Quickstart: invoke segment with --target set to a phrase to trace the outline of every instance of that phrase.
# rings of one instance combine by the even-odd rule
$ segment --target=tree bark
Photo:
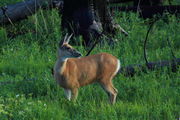
[[[2,7],[1,6],[0,13],[0,25],[3,25],[11,23],[12,25],[15,22],[25,19],[29,16],[33,15],[39,8],[41,8],[45,9],[55,7],[54,4],[54,3],[58,1],[60,2],[63,0],[27,0],[25,1],[16,3],[16,4],[6,6]]]

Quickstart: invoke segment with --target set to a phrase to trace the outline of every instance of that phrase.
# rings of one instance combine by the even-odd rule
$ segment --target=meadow
[[[80,88],[78,98],[76,102],[70,102],[65,98],[63,89],[56,84],[51,73],[51,68],[55,65],[58,43],[62,38],[60,24],[60,17],[57,10],[46,11],[40,10],[34,15],[14,25],[4,26],[0,27],[0,120],[64,120],[68,119],[79,120],[95,120],[93,119],[102,120],[176,120],[180,119],[180,68],[176,73],[167,68],[159,69],[145,73],[141,72],[132,77],[127,77],[121,74],[117,75],[113,81],[114,85],[119,91],[116,104],[112,105],[108,104],[108,98],[106,94],[98,84],[94,84]],[[115,19],[120,25],[128,31],[129,35],[127,37],[119,33],[113,38],[118,40],[113,46],[109,46],[105,41],[104,45],[98,46],[93,50],[91,54],[94,54],[102,52],[107,52],[112,54],[120,59],[122,66],[126,66],[132,64],[145,64],[143,53],[143,47],[144,41],[149,25],[150,19],[145,20],[139,17],[139,15],[135,13],[116,12]],[[149,35],[147,48],[148,60],[152,61],[169,60],[173,59],[171,51],[172,50],[177,58],[180,58],[180,17],[165,13],[162,18],[156,22]],[[84,56],[87,52],[82,45],[78,46],[74,45]],[[7,37],[9,33],[14,34],[25,31],[28,33],[14,37]],[[13,0],[2,0],[3,5],[16,2]],[[169,47],[167,39],[170,41],[171,47]],[[82,42],[82,37],[76,39]]]

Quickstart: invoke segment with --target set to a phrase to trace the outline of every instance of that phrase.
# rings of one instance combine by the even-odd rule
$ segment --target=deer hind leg
[[[103,84],[105,83],[101,84],[104,90],[105,90],[108,95],[110,103],[113,104],[116,102],[116,98],[118,91],[113,85],[111,81],[109,83]]]

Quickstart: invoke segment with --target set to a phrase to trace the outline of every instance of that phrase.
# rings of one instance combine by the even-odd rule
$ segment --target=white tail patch
[[[117,68],[115,72],[115,75],[118,73],[121,67],[120,59],[119,61],[118,59]]]

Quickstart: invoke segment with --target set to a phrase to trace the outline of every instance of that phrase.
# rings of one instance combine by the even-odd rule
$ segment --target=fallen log
[[[115,10],[119,11],[132,12],[137,12],[139,13],[141,17],[146,18],[152,18],[155,14],[162,15],[163,15],[163,14],[165,11],[171,14],[173,14],[178,15],[180,12],[180,5],[168,5],[166,6],[142,6],[136,7],[138,6],[134,7],[132,6],[128,6],[122,7],[124,6],[118,7],[114,7],[114,6],[110,8],[112,12],[113,11]]]
[[[122,67],[122,70],[121,68],[120,73],[125,75],[126,76],[131,76],[131,77],[135,75],[136,73],[141,72],[147,72],[147,70],[151,70],[151,71],[165,67],[167,67],[173,71],[171,72],[175,72],[177,71],[179,66],[180,66],[180,58],[175,58],[177,59],[169,60],[171,61],[166,60],[155,62],[150,62],[146,64],[142,65],[139,64],[126,66],[127,67]]]
[[[62,0],[25,0],[27,1],[19,2],[17,3],[12,5],[4,6],[0,8],[0,25],[10,24],[14,24],[13,23],[27,18],[27,17],[32,15],[40,8],[44,9],[56,7],[56,3],[57,4],[60,2],[62,2]]]

